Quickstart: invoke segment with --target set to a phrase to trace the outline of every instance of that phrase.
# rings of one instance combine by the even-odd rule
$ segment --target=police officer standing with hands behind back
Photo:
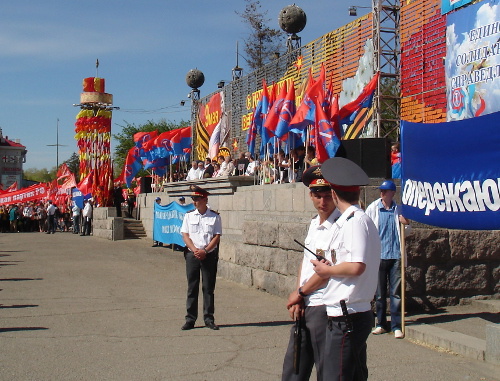
[[[369,178],[361,168],[351,161],[340,157],[335,157],[324,162],[321,169],[323,176],[331,184],[333,201],[341,214],[332,229],[332,237],[330,245],[331,261],[323,260],[311,260],[315,273],[298,291],[290,296],[287,307],[291,307],[318,288],[318,277],[322,279],[326,287],[323,293],[323,299],[328,317],[322,370],[323,380],[365,380],[369,377],[366,362],[366,342],[374,322],[374,317],[371,308],[371,302],[376,289],[380,258],[380,241],[377,228],[372,221],[359,206],[360,186],[369,184]]]
[[[200,270],[202,277],[203,303],[205,325],[212,330],[220,329],[214,322],[214,291],[215,287],[218,261],[218,246],[222,232],[221,216],[208,207],[208,192],[195,185],[190,186],[192,200],[196,209],[185,214],[181,230],[182,236],[186,247],[184,253],[188,285],[186,306],[187,312],[182,330],[188,330],[193,329],[198,315],[198,300],[200,277]]]

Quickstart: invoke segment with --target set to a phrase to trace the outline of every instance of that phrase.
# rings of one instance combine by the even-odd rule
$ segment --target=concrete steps
[[[146,232],[141,221],[133,219],[125,218],[124,221],[124,239],[135,239],[146,238],[147,236]]]

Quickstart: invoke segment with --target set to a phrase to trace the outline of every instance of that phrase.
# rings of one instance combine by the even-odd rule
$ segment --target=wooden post
[[[405,288],[406,284],[405,277],[406,257],[405,252],[405,225],[402,223],[400,223],[400,241],[401,263],[401,328],[404,335],[405,331]]]

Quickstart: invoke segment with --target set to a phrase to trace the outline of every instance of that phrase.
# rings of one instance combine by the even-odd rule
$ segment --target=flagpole
[[[405,275],[406,260],[405,253],[405,235],[404,233],[405,229],[405,225],[400,222],[400,239],[401,271],[401,328],[404,335],[405,333],[405,294],[406,294],[405,290],[406,286]]]

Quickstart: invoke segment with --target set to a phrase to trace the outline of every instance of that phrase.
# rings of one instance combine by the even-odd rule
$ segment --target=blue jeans
[[[392,332],[396,329],[401,330],[401,263],[400,259],[382,259],[380,263],[378,278],[378,285],[376,295],[377,326],[388,330],[387,319],[387,291],[389,285],[391,328]]]

